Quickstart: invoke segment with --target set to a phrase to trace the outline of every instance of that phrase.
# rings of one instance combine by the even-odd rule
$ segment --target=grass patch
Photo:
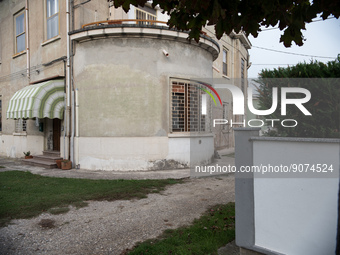
[[[226,205],[219,205],[209,209],[207,213],[200,218],[195,220],[191,226],[181,228],[174,230],[166,230],[159,239],[148,240],[139,244],[131,251],[127,251],[125,254],[133,255],[152,254],[174,254],[179,255],[196,254],[194,255],[217,254],[218,249],[235,239],[235,203],[229,203]]]
[[[178,183],[182,181],[169,179],[167,180],[94,180],[65,178],[45,177],[28,172],[18,171],[8,171],[0,173],[0,227],[8,224],[11,219],[20,218],[28,218],[36,216],[53,208],[62,208],[72,205],[78,208],[88,205],[83,201],[90,200],[105,200],[110,201],[123,199],[144,198],[150,193],[159,192],[164,189],[166,185]]]
[[[52,208],[48,210],[49,213],[54,215],[66,213],[71,209],[68,207],[59,207],[57,208]]]
[[[5,166],[1,166],[0,164],[0,168],[7,168]]]

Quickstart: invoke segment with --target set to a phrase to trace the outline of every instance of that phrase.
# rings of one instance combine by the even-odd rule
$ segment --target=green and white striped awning
[[[11,119],[15,119],[38,118],[48,118],[52,119],[54,118],[63,119],[63,115],[65,106],[64,80],[51,80],[44,82],[28,86],[16,92],[9,102],[9,106],[7,112],[7,118]]]

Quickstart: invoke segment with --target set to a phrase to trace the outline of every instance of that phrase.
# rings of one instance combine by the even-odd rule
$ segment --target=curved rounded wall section
[[[78,151],[80,167],[85,169],[118,170],[142,170],[157,169],[160,165],[165,165],[169,168],[186,167],[190,162],[177,161],[169,153],[169,127],[170,123],[169,110],[170,93],[169,82],[170,78],[176,78],[189,79],[194,77],[199,78],[211,78],[213,57],[212,53],[195,43],[164,39],[157,37],[138,36],[126,37],[122,35],[121,37],[103,37],[78,41],[75,45],[74,66],[73,72],[74,78],[74,87],[78,89],[79,108],[78,121],[79,137],[77,137],[79,146]],[[176,164],[159,164],[159,161],[170,160]],[[170,54],[165,57],[164,50]]]

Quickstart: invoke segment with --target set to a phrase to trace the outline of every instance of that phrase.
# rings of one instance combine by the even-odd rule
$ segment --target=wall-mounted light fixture
[[[162,51],[165,56],[168,57],[169,55],[169,53],[165,50],[163,49]]]

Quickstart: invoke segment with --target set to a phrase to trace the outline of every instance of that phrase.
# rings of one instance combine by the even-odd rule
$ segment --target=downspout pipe
[[[75,160],[75,162],[76,168],[80,168],[79,161],[79,123],[79,100],[78,95],[79,91],[77,87],[75,90],[75,146],[74,144],[75,150],[74,154]]]
[[[71,119],[70,121],[71,115],[71,86],[70,65],[70,38],[69,34],[70,30],[70,0],[66,0],[66,26],[67,46],[67,53],[66,74],[66,95],[67,99],[66,106],[67,117],[66,115],[67,127],[67,147],[68,149],[66,154],[65,152],[66,159],[69,159],[70,155],[71,148],[70,147],[70,133]]]
[[[28,85],[30,82],[30,55],[29,38],[29,9],[28,0],[26,0],[25,5],[25,11],[26,27],[25,26],[26,32],[26,49],[27,67],[27,73]]]

